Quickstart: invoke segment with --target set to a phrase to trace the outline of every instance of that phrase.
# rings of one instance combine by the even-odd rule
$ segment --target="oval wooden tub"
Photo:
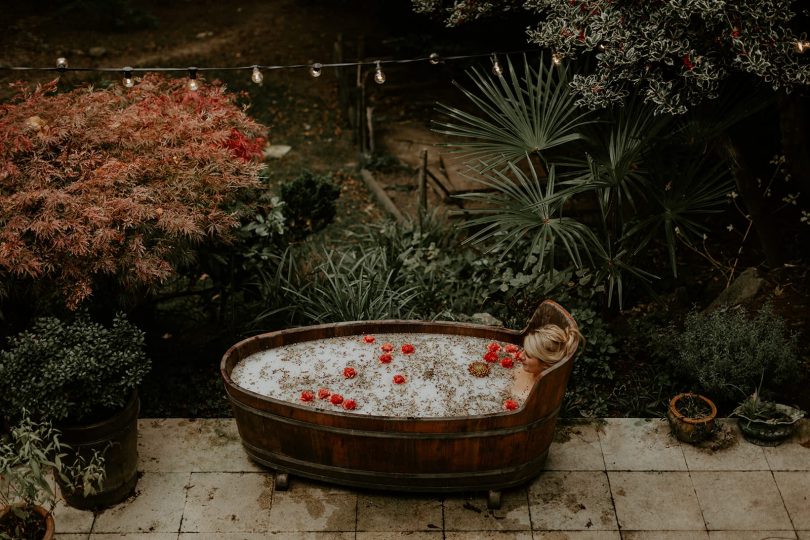
[[[258,335],[237,343],[226,352],[221,363],[221,372],[244,448],[252,459],[277,471],[276,489],[286,489],[289,474],[350,486],[399,491],[442,492],[489,490],[489,504],[497,507],[500,503],[500,490],[527,482],[542,471],[552,439],[557,417],[571,371],[576,350],[568,357],[542,372],[520,410],[474,416],[417,418],[354,414],[349,412],[314,410],[310,407],[268,397],[241,388],[232,381],[230,374],[238,362],[251,354],[288,344],[342,336],[388,333],[423,333],[473,336],[521,345],[526,332],[548,323],[577,327],[573,318],[557,303],[546,299],[537,309],[526,328],[520,331],[470,324],[392,320],[339,323],[291,329]]]

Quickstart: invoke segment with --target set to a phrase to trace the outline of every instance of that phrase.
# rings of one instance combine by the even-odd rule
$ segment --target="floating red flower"
[[[483,356],[483,359],[488,362],[493,363],[498,361],[498,356],[497,352],[493,351],[490,351]]]
[[[348,400],[343,401],[343,408],[347,410],[355,410],[357,406],[357,404],[355,400],[351,399],[346,399]]]
[[[509,399],[505,401],[504,402],[503,406],[504,410],[515,410],[517,409],[519,405],[518,404],[515,400]]]
[[[312,391],[306,390],[301,392],[300,400],[304,402],[309,402],[313,400],[314,398],[314,394]]]
[[[683,65],[686,70],[689,71],[693,70],[694,66],[692,62],[689,54],[685,54],[683,57]]]
[[[505,368],[511,368],[514,366],[514,362],[512,358],[513,357],[507,356],[503,357],[500,361],[500,365]]]
[[[345,367],[343,371],[343,376],[348,379],[351,379],[356,377],[357,373],[355,369],[351,367]]]
[[[371,335],[365,335],[363,338],[364,342],[369,344],[373,344],[375,341],[375,337]]]
[[[495,342],[492,342],[488,344],[487,349],[490,352],[496,352],[501,350],[501,345]]]
[[[379,361],[384,364],[392,363],[391,362],[393,358],[392,354],[386,353],[383,354],[379,356]]]
[[[318,393],[318,395],[317,393],[319,399],[327,399],[331,394],[331,393],[328,389],[324,388],[319,388]]]
[[[381,346],[381,350],[384,352],[386,352],[390,353],[394,349],[394,345],[390,343],[386,343]]]
[[[515,355],[514,357],[516,361],[523,361],[524,357],[524,352],[522,351],[518,351]]]
[[[401,345],[401,349],[402,353],[406,354],[410,354],[414,353],[415,349],[413,345],[408,343]]]
[[[513,354],[519,352],[520,348],[516,345],[512,344],[507,344],[505,347],[505,351],[510,354]]]
[[[393,382],[396,384],[402,384],[406,382],[406,378],[403,375],[399,374],[395,374],[393,378]]]
[[[330,398],[331,403],[335,405],[340,405],[343,401],[343,396],[339,394],[332,394]]]

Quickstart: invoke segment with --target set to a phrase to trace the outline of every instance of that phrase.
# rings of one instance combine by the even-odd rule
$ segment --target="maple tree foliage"
[[[117,86],[106,89],[83,88],[57,94],[56,81],[29,89],[18,83],[19,94],[11,103],[0,105],[0,295],[16,280],[46,281],[55,286],[68,308],[74,309],[94,293],[94,286],[101,280],[113,279],[127,290],[160,284],[183,264],[193,260],[195,247],[205,242],[230,242],[248,206],[239,197],[257,185],[266,128],[248,117],[220,85],[207,85],[192,93],[182,81],[147,74],[137,86],[127,89]]]

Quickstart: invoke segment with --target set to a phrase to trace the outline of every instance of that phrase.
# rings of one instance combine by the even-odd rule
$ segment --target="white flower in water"
[[[739,195],[735,192],[737,191],[732,191],[726,195],[730,198],[732,199],[736,199],[738,196]]]
[[[808,223],[810,226],[810,212],[803,210],[802,211],[802,217],[800,218],[800,222]]]
[[[705,242],[708,238],[707,234],[704,233],[703,235],[703,239]]]
[[[730,232],[734,230],[734,228],[733,224],[729,224],[726,228]]]
[[[674,229],[675,234],[680,234],[680,230],[678,226],[677,225]]]

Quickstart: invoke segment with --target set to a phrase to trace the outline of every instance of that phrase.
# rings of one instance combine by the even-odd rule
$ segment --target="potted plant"
[[[49,540],[55,537],[55,525],[52,513],[56,503],[56,497],[48,479],[48,474],[51,470],[64,486],[88,496],[98,489],[104,478],[103,460],[97,452],[88,459],[78,459],[69,464],[63,460],[68,447],[59,441],[59,432],[48,423],[35,423],[24,413],[21,421],[0,442],[0,540]]]
[[[63,460],[68,464],[87,459],[98,451],[105,456],[105,480],[102,488],[90,496],[69,489],[57,478],[67,503],[78,508],[88,509],[108,506],[124,499],[134,488],[137,481],[137,420],[140,404],[136,389],[151,366],[144,352],[144,334],[120,314],[115,316],[110,327],[92,321],[87,313],[80,312],[70,322],[51,317],[37,319],[31,329],[9,339],[10,348],[0,352],[0,409],[12,415],[14,411],[28,410],[33,418],[50,421],[61,431],[63,441],[72,447]]]
[[[733,415],[740,418],[739,426],[746,440],[761,446],[777,446],[783,442],[792,435],[796,423],[804,416],[805,412],[800,409],[786,405],[760,399],[758,391],[750,395],[734,410]]]
[[[714,403],[708,398],[699,394],[691,393],[681,393],[672,398],[669,404],[668,413],[668,419],[672,430],[678,440],[692,444],[700,442],[709,437],[715,430],[715,418],[717,414],[717,409]]]

